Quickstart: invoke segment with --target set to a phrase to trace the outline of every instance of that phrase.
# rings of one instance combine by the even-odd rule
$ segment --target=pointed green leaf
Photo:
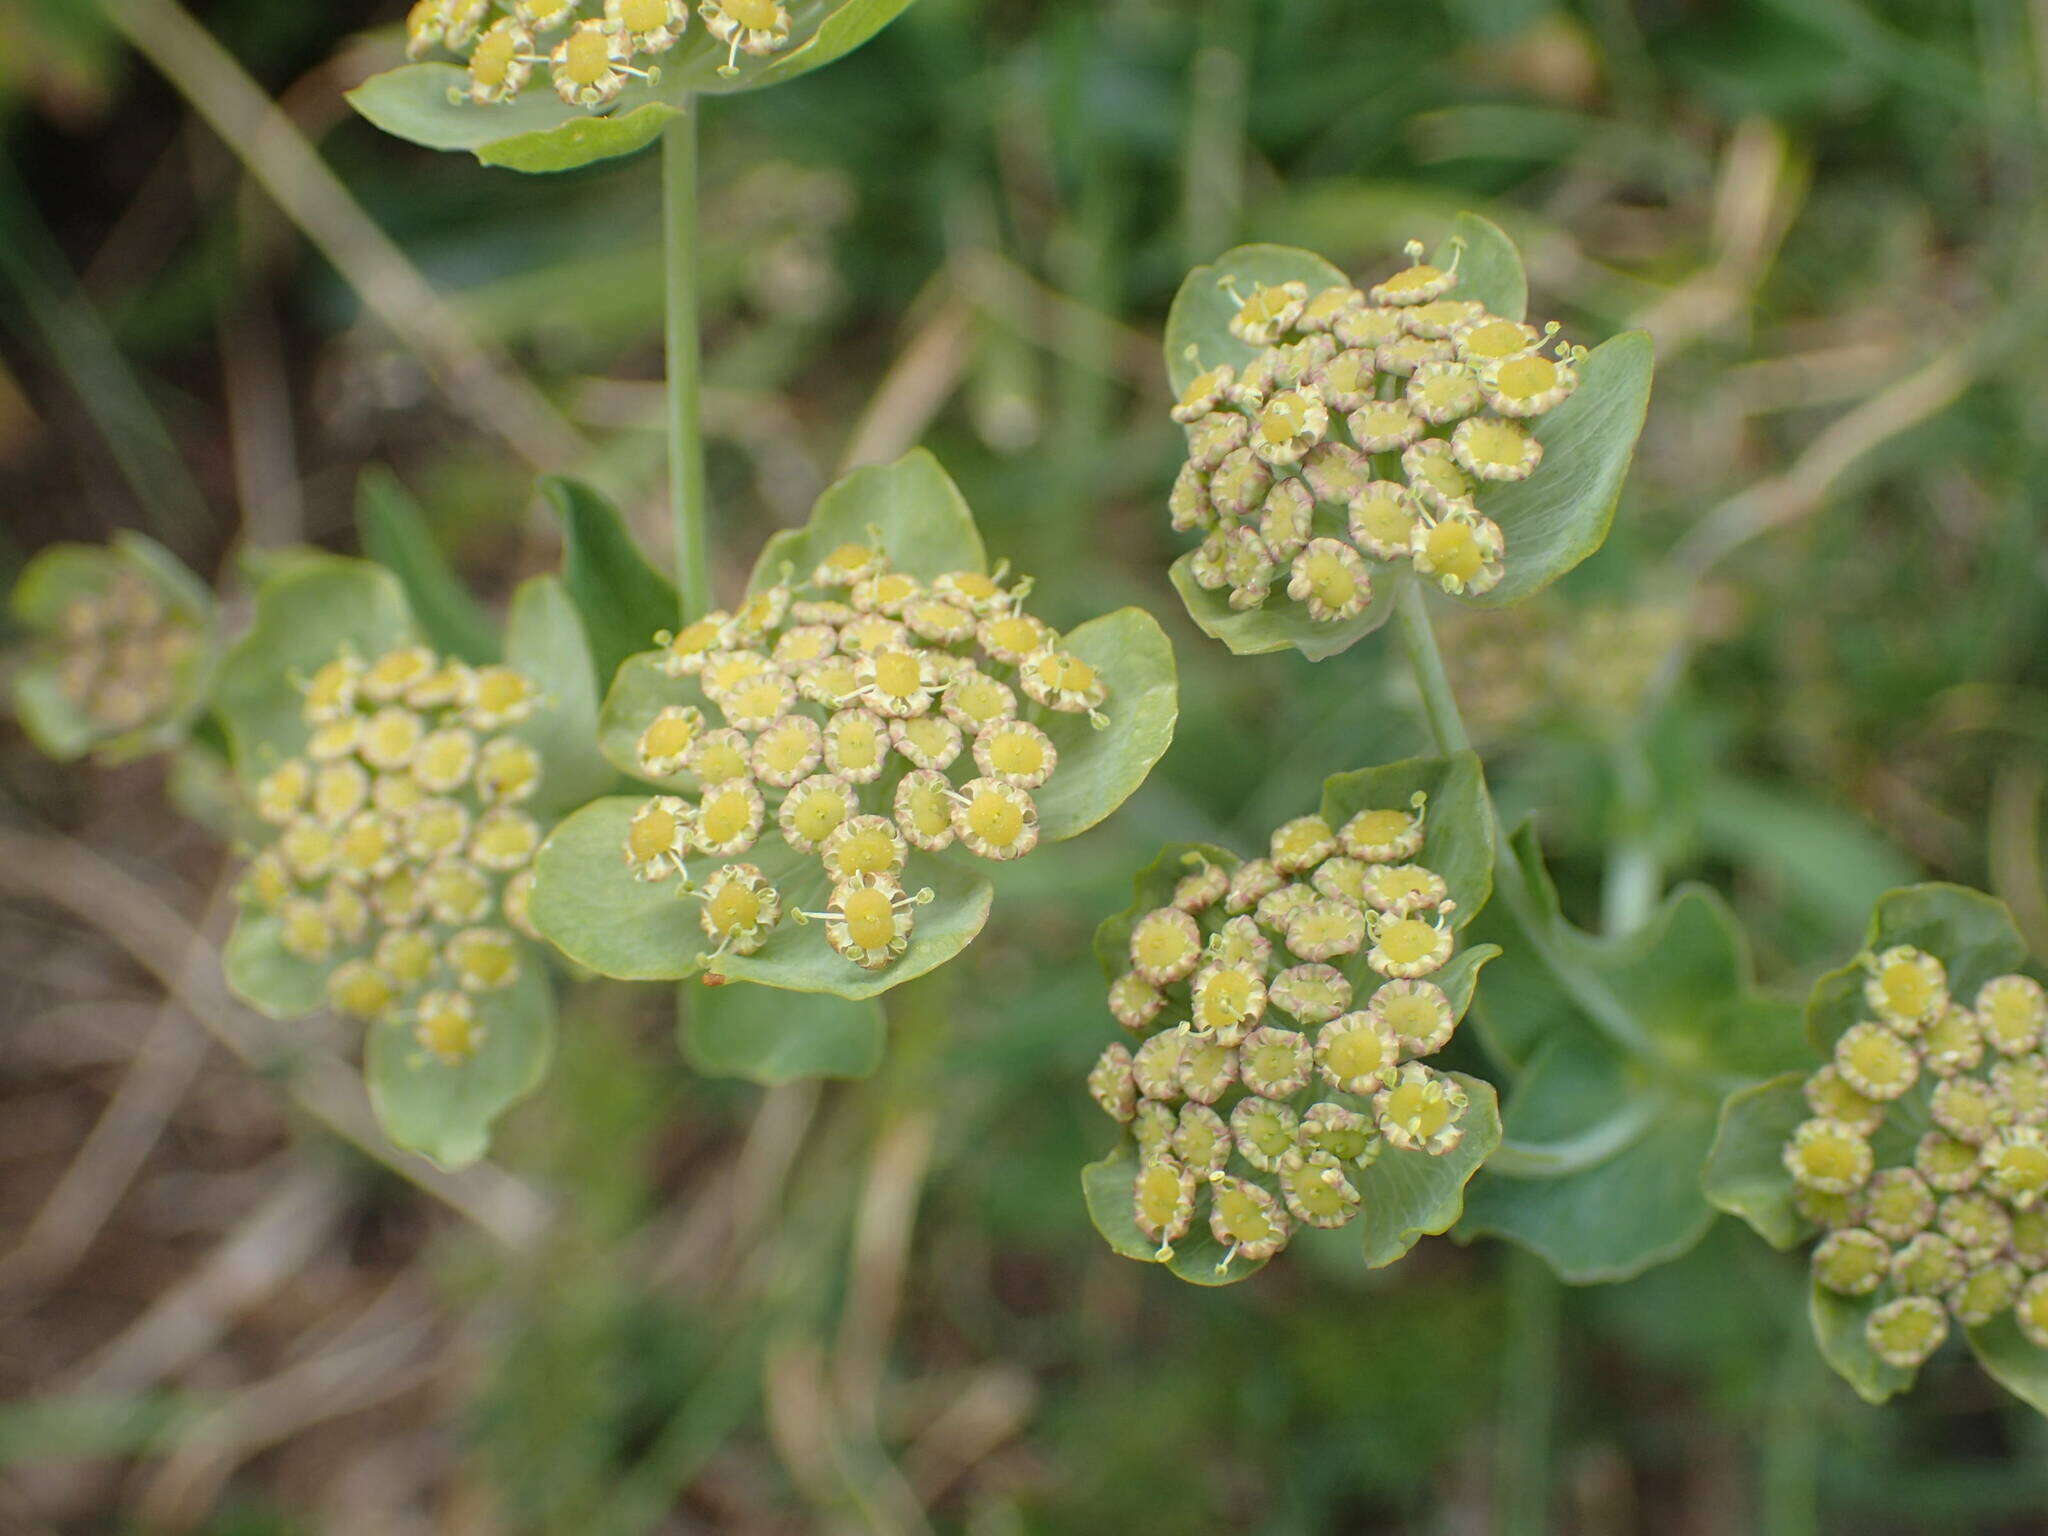
[[[1809,1283],[1809,1314],[1815,1341],[1824,1359],[1867,1403],[1880,1404],[1911,1386],[1918,1372],[1889,1365],[1872,1353],[1865,1336],[1865,1324],[1878,1303],[1874,1297],[1851,1298],[1832,1293],[1815,1283]]]
[[[543,781],[527,809],[544,823],[612,788],[616,777],[598,750],[598,707],[596,679],[583,628],[559,579],[545,574],[523,581],[514,593],[507,624],[505,659],[539,684],[545,705],[514,730],[541,754]]]
[[[1701,1179],[1706,1198],[1717,1208],[1742,1218],[1774,1247],[1783,1250],[1795,1247],[1812,1229],[1794,1206],[1795,1186],[1783,1163],[1783,1150],[1794,1128],[1812,1115],[1802,1091],[1805,1075],[1794,1071],[1729,1096],[1723,1106],[1716,1137]]]
[[[1442,876],[1456,905],[1452,915],[1453,926],[1463,929],[1485,908],[1493,890],[1493,816],[1479,758],[1469,750],[1445,758],[1415,758],[1332,776],[1325,780],[1319,813],[1333,829],[1339,829],[1359,812],[1368,809],[1409,809],[1414,796],[1423,794],[1425,842],[1415,861]]]
[[[1109,725],[1096,730],[1084,715],[1052,714],[1040,722],[1059,754],[1055,776],[1035,795],[1043,841],[1058,841],[1077,835],[1104,820],[1138,789],[1171,744],[1178,714],[1176,671],[1171,644],[1155,619],[1139,608],[1129,607],[1084,623],[1062,636],[1062,646],[1101,671],[1111,690],[1104,707]]]
[[[1463,1122],[1464,1134],[1457,1148],[1440,1156],[1388,1147],[1368,1168],[1350,1176],[1362,1199],[1358,1225],[1367,1268],[1382,1268],[1402,1258],[1422,1236],[1446,1233],[1461,1217],[1467,1184],[1500,1143],[1501,1124],[1495,1092],[1490,1084],[1461,1073],[1451,1073],[1471,1100]]]
[[[355,511],[358,534],[365,556],[391,570],[403,585],[410,607],[425,638],[438,649],[476,664],[498,659],[498,644],[493,621],[467,590],[438,545],[421,509],[393,474],[378,465],[364,470],[358,480]]]
[[[609,679],[627,657],[649,648],[657,631],[674,628],[681,613],[675,587],[649,565],[615,507],[595,490],[576,481],[552,477],[541,480],[540,490],[561,521],[564,543],[562,581],[581,618],[599,677]]]
[[[2007,1311],[1989,1322],[1966,1330],[1969,1347],[1983,1369],[2004,1388],[2039,1413],[2048,1416],[2048,1351],[2032,1343],[2020,1329],[2013,1312]]]
[[[1148,1264],[1158,1264],[1157,1244],[1146,1238],[1136,1225],[1131,1197],[1139,1162],[1128,1142],[1103,1159],[1085,1166],[1081,1174],[1082,1188],[1091,1222],[1117,1254]],[[1234,1260],[1219,1270],[1227,1250],[1216,1240],[1199,1214],[1164,1266],[1179,1278],[1197,1286],[1212,1287],[1236,1283],[1260,1271],[1267,1261]]]
[[[947,859],[915,854],[902,877],[906,890],[933,887],[936,900],[920,909],[906,954],[882,971],[867,971],[831,951],[821,923],[799,924],[790,915],[796,908],[820,912],[828,895],[826,877],[816,857],[795,855],[772,834],[747,856],[781,892],[785,916],[755,955],[711,955],[696,903],[680,895],[675,880],[652,884],[635,880],[622,858],[627,825],[644,800],[637,796],[617,796],[593,801],[555,827],[536,858],[532,916],[537,928],[571,959],[603,974],[626,980],[680,980],[710,969],[728,978],[804,992],[824,992],[850,998],[870,997],[931,970],[965,948],[986,920],[993,888],[979,872]],[[714,860],[696,859],[692,872],[701,877],[715,867]]]
[[[868,545],[878,540],[894,568],[926,581],[954,570],[987,571],[987,555],[967,502],[935,457],[924,449],[915,449],[892,463],[859,467],[837,481],[820,496],[804,528],[779,532],[767,541],[750,577],[748,593],[758,592],[784,579],[805,580],[827,555],[844,544]]]
[[[215,688],[215,707],[227,732],[237,773],[248,783],[302,749],[309,733],[300,716],[301,685],[313,672],[347,648],[366,660],[415,637],[412,621],[399,580],[381,567],[365,561],[320,554],[292,562],[257,589],[252,627],[223,658]]]
[[[359,114],[394,136],[432,148],[469,150],[485,163],[528,172],[558,172],[641,149],[685,108],[689,95],[738,93],[783,83],[830,62],[859,46],[907,7],[911,0],[790,0],[791,43],[765,61],[741,55],[733,74],[726,75],[728,48],[701,26],[692,25],[677,46],[659,59],[658,78],[631,82],[610,109],[600,114],[562,103],[539,74],[516,101],[485,105],[450,98],[466,88],[467,72],[451,63],[410,64],[378,74],[346,95]]]
[[[878,1000],[854,1001],[822,994],[795,994],[767,987],[735,982],[720,986],[685,984],[680,990],[682,1051],[695,1070],[707,1075],[736,1077],[771,1086],[808,1078],[858,1079],[871,1075],[881,1063],[886,1045],[886,1018]]]
[[[1505,576],[1488,594],[1461,599],[1481,607],[1502,607],[1522,600],[1544,588],[1597,551],[1607,537],[1647,411],[1655,354],[1647,332],[1631,331],[1602,342],[1580,365],[1580,383],[1570,397],[1535,423],[1534,435],[1546,450],[1537,471],[1525,480],[1489,487],[1475,498],[1481,511],[1499,525],[1506,539]]]
[[[1286,597],[1284,574],[1276,583],[1266,602],[1257,608],[1241,610],[1231,607],[1227,590],[1206,590],[1193,578],[1192,563],[1198,551],[1190,551],[1175,560],[1168,574],[1198,630],[1223,643],[1234,655],[1258,655],[1294,648],[1312,662],[1342,653],[1391,619],[1400,584],[1414,578],[1405,567],[1370,562],[1373,596],[1364,610],[1349,619],[1325,622],[1312,619],[1305,605]]]
[[[1228,250],[1212,264],[1196,266],[1182,282],[1169,313],[1164,336],[1166,370],[1176,396],[1182,393],[1198,373],[1226,364],[1240,371],[1260,350],[1232,336],[1228,328],[1241,303],[1257,285],[1276,286],[1295,280],[1306,284],[1311,294],[1332,286],[1349,286],[1350,280],[1339,268],[1310,251],[1270,244],[1252,244]]]
[[[555,1044],[555,1000],[543,955],[536,947],[522,946],[525,952],[517,981],[500,991],[471,995],[483,1033],[475,1054],[459,1064],[446,1064],[417,1045],[410,1023],[402,1018],[370,1027],[365,1049],[365,1079],[377,1117],[394,1144],[427,1157],[444,1168],[458,1168],[477,1161],[487,1150],[491,1125],[505,1110],[532,1092],[544,1078]]]
[[[1513,241],[1493,222],[1470,212],[1460,212],[1448,237],[1431,257],[1436,266],[1448,268],[1455,259],[1457,278],[1452,297],[1480,301],[1491,314],[1518,321],[1525,317],[1528,300],[1528,284],[1521,256]]]
[[[332,964],[308,962],[285,951],[279,941],[281,923],[274,914],[244,908],[239,912],[222,952],[223,971],[231,989],[254,1009],[272,1019],[286,1021],[302,1018],[325,1006],[327,977]]]
[[[1981,892],[1946,883],[1924,883],[1888,892],[1876,903],[1865,947],[1874,954],[1899,945],[1916,947],[1940,958],[1948,969],[1951,995],[1968,1003],[1987,979],[2019,969],[2029,954],[2004,904]],[[1853,962],[1818,979],[1806,1007],[1806,1034],[1814,1053],[1823,1058],[1829,1057],[1839,1036],[1867,1013],[1861,992],[1867,973]]]

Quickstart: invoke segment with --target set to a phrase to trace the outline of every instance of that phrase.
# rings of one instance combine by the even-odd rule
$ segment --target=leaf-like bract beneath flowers
[[[951,570],[986,572],[987,556],[968,503],[936,458],[925,449],[916,449],[893,462],[856,468],[830,486],[819,498],[803,528],[780,532],[767,541],[749,579],[748,593],[758,592],[786,579],[801,583],[833,550],[848,544],[864,546],[878,542],[893,568],[927,582]]]
[[[869,1075],[882,1063],[886,1042],[886,1019],[878,999],[856,1001],[823,994],[796,994],[761,986],[735,982],[720,986],[686,983],[679,989],[681,1049],[694,1069],[707,1075],[736,1077],[771,1086],[808,1078],[858,1079]]]

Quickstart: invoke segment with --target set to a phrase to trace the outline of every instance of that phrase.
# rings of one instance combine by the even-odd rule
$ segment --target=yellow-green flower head
[[[738,73],[737,56],[741,51],[753,56],[766,56],[787,47],[791,37],[792,21],[790,12],[776,0],[703,0],[698,9],[711,33],[728,46],[728,60],[718,71],[726,76]]]
[[[1939,1130],[1930,1130],[1915,1143],[1913,1169],[1934,1190],[1950,1193],[1970,1188],[1977,1183],[1984,1170],[1984,1163],[1978,1147]]]
[[[1480,377],[1488,406],[1504,417],[1525,418],[1543,415],[1567,399],[1578,383],[1577,366],[1567,357],[1552,358],[1534,352],[1486,365]]]
[[[2004,1117],[2002,1099],[1996,1089],[1980,1077],[1962,1076],[1937,1082],[1930,1104],[1930,1115],[1936,1125],[1958,1139],[1974,1145],[1982,1145],[1995,1133]]]
[[[1436,972],[1450,957],[1454,940],[1446,921],[1447,906],[1432,921],[1419,915],[1397,918],[1374,915],[1367,922],[1372,944],[1367,954],[1367,964],[1383,977],[1411,979]]]
[[[1941,1233],[1952,1241],[1970,1265],[1987,1262],[2005,1250],[2011,1237],[2011,1217],[1998,1199],[1981,1190],[1948,1195],[1939,1202],[1936,1221]]]
[[[1291,1234],[1289,1217],[1278,1199],[1260,1184],[1219,1173],[1210,1176],[1210,1229],[1215,1240],[1226,1248],[1225,1256],[1216,1267],[1221,1274],[1237,1257],[1255,1261],[1270,1257],[1285,1246]]]
[[[1342,1165],[1333,1157],[1321,1151],[1304,1154],[1297,1150],[1284,1155],[1278,1166],[1279,1185],[1289,1213],[1301,1224],[1324,1228],[1339,1228],[1349,1223],[1358,1213],[1361,1198],[1355,1186],[1345,1177]]]
[[[1433,1055],[1447,1045],[1456,1027],[1455,1011],[1447,994],[1434,983],[1421,980],[1396,980],[1383,983],[1368,1001],[1367,1010],[1395,1032],[1404,1059]]]
[[[2021,1288],[2013,1307],[2015,1321],[2026,1338],[2037,1347],[2048,1349],[2048,1275],[2036,1274],[2029,1278]]]
[[[1252,1095],[1239,1100],[1230,1116],[1230,1128],[1237,1154],[1254,1170],[1269,1173],[1276,1170],[1284,1157],[1297,1151],[1298,1115],[1290,1104]]]
[[[1136,1225],[1147,1237],[1159,1243],[1161,1260],[1172,1256],[1172,1244],[1184,1236],[1192,1222],[1196,1190],[1196,1176],[1165,1151],[1144,1160],[1136,1176],[1133,1189],[1133,1212]]]
[[[1363,612],[1373,598],[1371,573],[1357,551],[1338,539],[1323,537],[1311,539],[1290,564],[1287,594],[1307,608],[1311,618],[1319,622],[1334,622],[1352,618]]]
[[[2013,1219],[2012,1255],[2029,1274],[2048,1268],[2048,1204],[2037,1204],[2015,1211]]]
[[[468,83],[463,93],[472,102],[487,104],[512,101],[526,86],[539,59],[533,52],[536,39],[532,30],[507,17],[494,23],[478,38],[467,62]]]
[[[1472,417],[1459,421],[1451,437],[1452,455],[1458,466],[1477,481],[1501,483],[1525,480],[1541,466],[1543,451],[1542,443],[1523,427],[1511,421],[1487,417]]]
[[[2048,1122],[2048,1059],[2037,1053],[1997,1061],[1992,1068],[1991,1080],[2007,1118],[2021,1124],[2038,1126]]]
[[[1121,1123],[1129,1123],[1136,1113],[1137,1088],[1132,1069],[1132,1058],[1128,1047],[1121,1042],[1113,1042],[1101,1055],[1088,1077],[1088,1091],[1104,1112]]]
[[[2011,1309],[2019,1296],[2026,1277],[2020,1266],[2009,1259],[1992,1259],[1973,1268],[1948,1294],[1945,1300],[1951,1314],[1966,1327],[1975,1327],[1989,1322]]]
[[[1234,1149],[1234,1138],[1222,1117],[1208,1103],[1190,1102],[1181,1107],[1170,1143],[1175,1156],[1200,1177],[1222,1169],[1228,1162]]]
[[[1374,1114],[1379,1131],[1393,1148],[1405,1151],[1422,1151],[1436,1157],[1454,1150],[1463,1140],[1462,1118],[1470,1103],[1460,1085],[1416,1061],[1399,1067],[1396,1077],[1373,1096]]]
[[[1251,346],[1266,347],[1281,339],[1305,311],[1310,295],[1305,283],[1289,282],[1278,285],[1257,285],[1242,301],[1229,323],[1230,334]]]
[[[553,85],[559,98],[568,105],[594,109],[610,105],[620,95],[629,79],[647,73],[631,67],[633,45],[624,34],[608,32],[603,22],[595,20],[579,20],[549,54]]]
[[[1863,1223],[1891,1243],[1903,1243],[1927,1227],[1934,1218],[1938,1203],[1926,1183],[1913,1168],[1886,1168],[1870,1177],[1864,1193]],[[1843,1165],[1844,1160],[1837,1158],[1835,1164]]]
[[[1874,1309],[1865,1323],[1865,1338],[1874,1355],[1900,1370],[1916,1368],[1937,1350],[1948,1334],[1948,1314],[1939,1302],[1925,1295],[1903,1295]]]
[[[799,919],[817,918],[825,923],[827,940],[836,952],[864,968],[874,970],[884,968],[906,952],[914,924],[914,910],[935,898],[929,887],[909,895],[891,875],[862,872],[835,885],[824,913],[799,913]]]
[[[1240,962],[1206,964],[1197,971],[1192,982],[1192,1025],[1195,1030],[1212,1036],[1223,1045],[1236,1045],[1263,1016],[1269,999],[1264,979],[1256,965]]]
[[[1911,1043],[1896,1031],[1874,1022],[1863,1022],[1849,1028],[1837,1041],[1832,1059],[1843,1080],[1867,1098],[1884,1101],[1897,1099],[1914,1085],[1919,1076],[1919,1058]]]
[[[1945,1295],[1966,1274],[1967,1264],[1963,1252],[1955,1242],[1941,1233],[1929,1230],[1920,1232],[1895,1251],[1890,1263],[1890,1281],[1894,1291],[1904,1295],[1938,1297]]]
[[[1172,1135],[1179,1125],[1174,1109],[1154,1098],[1140,1098],[1129,1128],[1141,1162],[1170,1150]]]
[[[1250,963],[1264,970],[1271,968],[1274,954],[1273,944],[1260,930],[1254,916],[1239,915],[1227,919],[1219,930],[1210,936],[1204,947],[1205,956],[1220,963]]]
[[[1874,1155],[1865,1136],[1839,1121],[1816,1118],[1800,1123],[1784,1149],[1784,1163],[1795,1182],[1825,1193],[1845,1194],[1862,1186],[1871,1176]]]
[[[605,0],[605,19],[608,26],[623,35],[636,53],[655,54],[665,53],[675,46],[685,31],[688,23],[688,8],[686,0]]]
[[[1365,914],[1348,902],[1321,897],[1304,903],[1289,915],[1284,930],[1286,946],[1293,955],[1305,961],[1320,962],[1357,952],[1366,937],[1367,922]]]
[[[2048,996],[2041,984],[2026,976],[2014,974],[1997,977],[1985,983],[1977,995],[1973,1008],[1985,1041],[2002,1055],[2018,1055],[2033,1051],[2041,1044],[2044,1028],[2048,1028]]]
[[[1864,998],[1880,1020],[1907,1034],[1917,1034],[1925,1024],[1941,1016],[1949,1004],[1946,970],[1938,958],[1909,946],[1896,946],[1866,962],[1869,974],[1864,986]]]
[[[1813,1250],[1812,1271],[1817,1282],[1828,1291],[1847,1296],[1867,1296],[1888,1281],[1892,1251],[1884,1240],[1866,1229],[1848,1227],[1829,1232]]]
[[[1793,1203],[1801,1217],[1819,1227],[1830,1230],[1841,1229],[1856,1225],[1863,1219],[1865,1200],[1860,1192],[1845,1194],[1829,1194],[1801,1185],[1794,1188]]]
[[[1189,1033],[1183,1040],[1178,1059],[1178,1085],[1181,1092],[1194,1102],[1215,1104],[1240,1080],[1242,1060],[1238,1049],[1213,1036]]]
[[[782,908],[780,894],[759,868],[746,862],[722,865],[705,882],[698,895],[701,901],[700,922],[706,935],[715,942],[714,954],[732,953],[744,956],[759,951],[780,919]]]
[[[1166,1001],[1159,989],[1133,972],[1127,972],[1113,983],[1107,995],[1111,1014],[1127,1029],[1139,1032],[1155,1021]]]
[[[1317,1033],[1314,1045],[1315,1062],[1323,1081],[1339,1091],[1365,1096],[1374,1093],[1395,1079],[1401,1058],[1401,1043],[1393,1025],[1369,1010],[1348,1012],[1324,1024]]]
[[[1353,988],[1342,971],[1333,966],[1319,963],[1306,963],[1285,968],[1274,977],[1268,988],[1269,1004],[1290,1015],[1300,1024],[1311,1026],[1327,1023],[1349,1010],[1353,997]]]
[[[2041,1131],[2031,1126],[2011,1126],[2003,1129],[1980,1150],[1984,1182],[2013,1208],[2020,1211],[2031,1209],[2048,1190],[2048,1146]]]
[[[1300,884],[1287,884],[1263,897],[1254,911],[1255,923],[1277,935],[1283,933],[1297,913],[1318,900],[1312,886]]]
[[[1975,1069],[1983,1061],[1985,1045],[1977,1014],[1952,1002],[1924,1026],[1920,1038],[1923,1065],[1936,1076],[1947,1077]]]
[[[578,19],[578,0],[512,0],[511,8],[518,20],[536,33],[552,33]]]
[[[1170,1028],[1141,1042],[1133,1055],[1134,1080],[1144,1098],[1165,1103],[1177,1101],[1182,1096],[1181,1067],[1188,1037],[1184,1028]]]

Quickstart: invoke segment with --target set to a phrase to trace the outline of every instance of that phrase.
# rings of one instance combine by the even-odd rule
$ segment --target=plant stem
[[[711,607],[705,510],[706,496],[701,419],[701,344],[698,326],[697,121],[701,102],[695,97],[684,100],[682,112],[664,132],[661,152],[666,310],[666,421],[677,584],[683,623],[691,622]]]
[[[1498,1422],[1494,1477],[1493,1528],[1497,1536],[1542,1536],[1547,1531],[1554,1424],[1559,1384],[1561,1287],[1542,1260],[1518,1249],[1509,1254],[1506,1279],[1508,1326]]]
[[[1421,696],[1425,713],[1440,751],[1446,754],[1469,750],[1470,743],[1428,614],[1421,582],[1411,577],[1402,581],[1395,609],[1403,644]],[[1496,816],[1496,842],[1500,838]]]

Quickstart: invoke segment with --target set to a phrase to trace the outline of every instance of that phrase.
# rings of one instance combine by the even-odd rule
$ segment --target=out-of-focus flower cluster
[[[1295,1222],[1339,1228],[1360,1214],[1360,1196],[1350,1177],[1391,1147],[1441,1155],[1459,1146],[1469,1099],[1456,1080],[1423,1063],[1450,1040],[1457,1021],[1453,1000],[1430,978],[1453,956],[1452,903],[1443,878],[1414,860],[1424,846],[1424,800],[1406,807],[1362,810],[1338,828],[1313,815],[1290,820],[1272,833],[1268,855],[1228,871],[1195,855],[1167,905],[1140,916],[1129,933],[1129,968],[1109,989],[1109,1010],[1138,1041],[1108,1046],[1088,1079],[1095,1101],[1134,1136],[1139,1158],[1131,1198],[1137,1225],[1165,1257],[1199,1219],[1231,1258],[1264,1259],[1286,1246]]]
[[[2029,1340],[2048,1348],[2048,1140],[2048,1056],[2042,1052],[2048,993],[2033,979],[2013,973],[1986,981],[1969,1002],[1952,996],[1944,961],[1918,949],[1898,947],[1867,958],[1864,997],[1870,1016],[1842,1033],[1831,1061],[1812,1074],[1803,1088],[1813,1117],[1798,1125],[1782,1151],[1803,1214],[1827,1230],[1811,1256],[1817,1284],[1842,1296],[1874,1298],[1865,1333],[1873,1354],[1900,1369],[1920,1365],[1947,1337],[1950,1318],[1973,1327],[2011,1310]]]
[[[582,0],[416,0],[405,22],[408,56],[421,60],[438,48],[465,59],[468,84],[451,90],[451,100],[491,104],[516,100],[542,68],[563,103],[597,111],[612,105],[631,80],[658,81],[659,65],[635,63],[667,54],[682,39],[689,21],[688,0],[606,0],[587,11]],[[729,51],[721,73],[736,73],[738,53],[763,56],[782,50],[790,42],[792,18],[780,0],[703,0],[697,8],[708,31]]]
[[[55,628],[42,638],[55,660],[57,682],[64,701],[98,732],[110,736],[162,722],[177,709],[204,639],[198,618],[173,604],[137,570],[116,567],[98,591],[76,595],[64,606]]]
[[[351,653],[336,656],[305,681],[302,716],[311,733],[303,755],[278,763],[257,783],[254,810],[278,834],[253,857],[241,889],[245,903],[276,916],[280,946],[302,961],[325,968],[328,1000],[337,1011],[370,1023],[409,1023],[419,1048],[446,1065],[465,1062],[484,1041],[474,998],[513,985],[521,966],[520,942],[504,923],[533,935],[524,913],[543,828],[521,808],[542,782],[537,750],[510,731],[543,702],[531,678],[507,666],[473,667],[410,644],[366,663]]]
[[[1300,603],[1318,623],[1351,619],[1372,601],[1373,563],[1405,562],[1452,594],[1484,594],[1504,575],[1505,537],[1474,500],[1488,486],[1538,473],[1543,451],[1529,424],[1568,398],[1577,385],[1582,351],[1557,341],[1555,332],[1490,314],[1479,301],[1456,297],[1457,271],[1422,262],[1420,245],[1409,246],[1411,265],[1368,289],[1337,285],[1314,293],[1301,281],[1239,291],[1232,276],[1221,279],[1240,303],[1229,330],[1260,353],[1241,371],[1216,365],[1194,378],[1171,412],[1186,429],[1188,454],[1168,501],[1174,529],[1204,534],[1191,573],[1206,590],[1227,590],[1232,608],[1253,610],[1273,601]]]
[[[676,879],[680,893],[700,901],[702,926],[719,953],[752,954],[782,919],[821,920],[832,949],[865,968],[882,969],[903,955],[928,889],[909,894],[901,882],[911,849],[937,852],[956,843],[985,860],[1014,860],[1036,847],[1040,829],[1033,794],[1053,778],[1060,754],[1042,724],[1064,714],[1106,724],[1107,681],[1093,665],[1061,647],[1054,631],[1022,610],[1030,582],[956,570],[927,583],[893,569],[879,548],[849,543],[829,554],[801,585],[779,584],[660,640],[662,668],[673,678],[693,678],[710,709],[683,702],[664,707],[642,730],[636,748],[640,769],[651,777],[686,776],[686,792],[651,797],[629,823],[624,856],[639,879]],[[767,836],[821,863],[832,890],[823,912],[794,911],[759,865],[737,861]],[[691,859],[716,861],[709,875],[692,875]]]

